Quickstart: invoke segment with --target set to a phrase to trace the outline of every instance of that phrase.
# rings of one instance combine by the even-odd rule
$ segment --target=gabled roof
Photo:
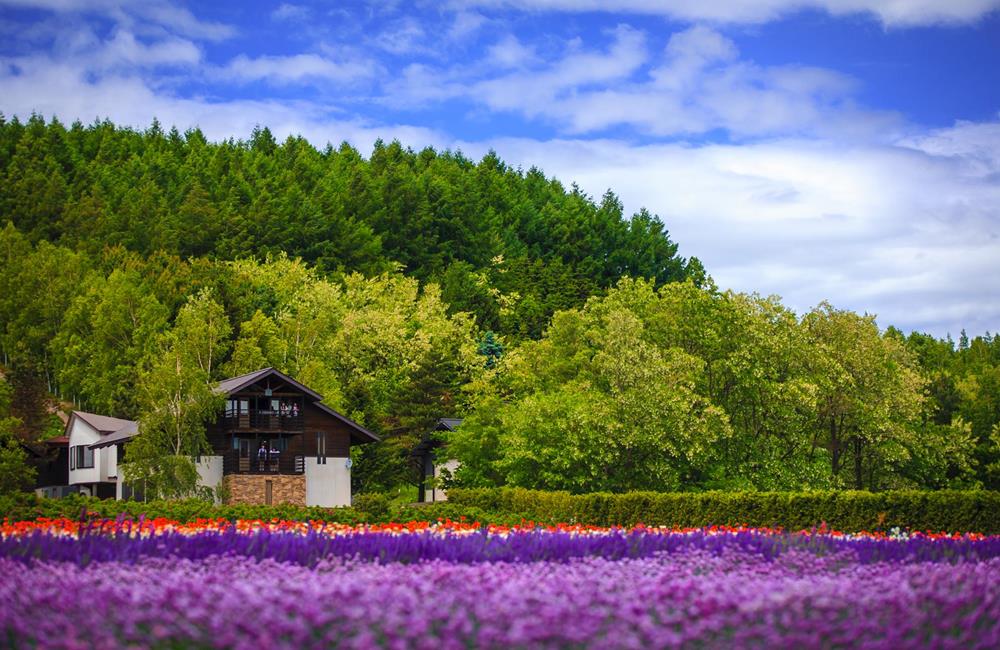
[[[436,430],[441,430],[445,429],[450,431],[454,431],[463,421],[463,419],[457,418],[442,418],[438,420]]]
[[[348,425],[352,430],[352,437],[361,442],[375,442],[380,441],[380,437],[359,424],[337,412],[321,402],[322,396],[285,374],[271,367],[263,369],[221,381],[216,385],[216,391],[227,395],[231,395],[266,378],[274,376],[298,389],[312,398],[315,407]]]
[[[79,411],[73,411],[67,426],[67,431],[74,417],[81,419],[103,435],[109,434],[117,431],[127,426],[136,424],[134,421]]]
[[[132,423],[115,432],[108,435],[98,442],[90,445],[89,448],[94,449],[110,446],[135,437],[138,433],[138,423],[132,421]]]
[[[301,391],[307,394],[315,400],[319,401],[323,399],[321,395],[312,390],[283,373],[271,367],[224,380],[218,383],[215,391],[228,395],[235,393],[261,380],[271,376],[276,376],[285,382],[290,384]]]
[[[440,439],[434,436],[434,432],[447,431],[454,431],[464,420],[460,418],[440,418],[437,422],[433,430],[423,434],[420,442],[412,449],[411,456],[419,456],[427,453],[436,448],[441,446],[445,443]]]

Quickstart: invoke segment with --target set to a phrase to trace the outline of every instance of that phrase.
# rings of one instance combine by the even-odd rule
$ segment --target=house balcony
[[[253,409],[239,413],[226,411],[221,422],[224,429],[231,431],[300,433],[304,431],[304,417],[300,414],[294,414],[270,410],[260,410]]]
[[[291,475],[302,475],[305,470],[305,457],[301,455],[274,453],[269,454],[261,459],[257,456],[241,456],[239,450],[232,450],[223,455],[223,475],[238,474]]]

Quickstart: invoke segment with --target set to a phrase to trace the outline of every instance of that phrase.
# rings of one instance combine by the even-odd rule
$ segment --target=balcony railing
[[[259,458],[255,455],[251,457],[240,457],[238,451],[233,450],[223,455],[223,474],[303,474],[305,467],[305,457],[301,455],[283,454],[271,454],[263,458]]]
[[[301,414],[295,415],[269,410],[251,410],[239,414],[228,411],[224,414],[222,421],[225,428],[232,430],[238,429],[245,430],[300,432],[304,430],[304,419]]]

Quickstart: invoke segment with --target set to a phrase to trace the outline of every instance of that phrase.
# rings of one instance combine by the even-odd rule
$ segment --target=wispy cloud
[[[164,0],[0,0],[0,6],[47,10],[59,14],[103,15],[121,24],[133,25],[137,22],[158,25],[180,35],[201,40],[218,41],[232,37],[237,31],[230,25],[213,21],[206,21],[196,18],[188,9]]]
[[[817,10],[826,12],[833,16],[860,15],[874,16],[886,26],[908,27],[926,25],[968,23],[979,19],[1000,7],[1000,0],[739,0],[622,0],[612,3],[601,0],[463,0],[463,5],[487,8],[512,8],[529,12],[607,12],[656,15],[684,21],[697,22],[758,24],[771,21],[805,10]]]
[[[461,10],[456,13],[452,23],[448,31],[448,35],[450,39],[456,40],[468,38],[478,32],[489,20],[481,13],[473,11]]]
[[[256,125],[266,125],[280,138],[290,135],[303,135],[318,146],[348,141],[363,149],[369,148],[376,139],[398,139],[414,146],[446,146],[450,139],[432,129],[414,125],[377,123],[325,103],[300,100],[213,100],[197,97],[179,97],[133,75],[108,74],[95,79],[83,69],[66,62],[56,62],[44,57],[27,57],[19,60],[16,72],[5,61],[0,61],[0,87],[4,90],[3,111],[8,115],[26,116],[34,112],[67,120],[81,119],[85,121],[108,118],[121,125],[145,128],[155,116],[165,125],[174,125],[182,129],[200,127],[208,138],[219,140],[231,137],[246,138]]]
[[[879,323],[939,333],[996,330],[1000,311],[996,298],[1000,293],[1000,188],[996,172],[980,166],[982,155],[974,147],[941,145],[972,140],[974,133],[1000,133],[1000,122],[960,125],[933,133],[919,150],[912,143],[844,146],[832,141],[786,139],[740,145],[632,144],[616,140],[557,140],[507,139],[461,143],[462,150],[477,156],[492,148],[514,165],[537,165],[561,179],[572,179],[593,196],[614,188],[631,212],[644,205],[661,214],[683,254],[700,257],[722,288],[778,294],[801,313],[825,298],[840,306],[879,314]]]
[[[359,60],[335,61],[315,54],[300,54],[289,56],[272,56],[248,57],[244,55],[237,56],[217,72],[218,76],[239,82],[265,81],[276,84],[285,84],[318,81],[345,83],[371,78],[379,67],[371,60]]]
[[[538,59],[534,47],[523,44],[514,34],[506,34],[498,41],[489,46],[486,51],[486,58],[499,70],[517,68],[536,63]]]
[[[373,40],[374,45],[380,49],[395,55],[401,55],[421,53],[427,53],[432,50],[427,43],[427,35],[421,23],[415,19],[407,17],[399,20],[389,26],[379,33]]]
[[[310,15],[310,10],[307,6],[288,3],[281,3],[275,10],[271,12],[272,19],[279,21],[288,21],[292,22],[306,20]]]
[[[108,66],[120,65],[145,67],[163,65],[192,65],[201,61],[201,52],[197,45],[189,40],[175,37],[168,37],[147,45],[137,39],[133,33],[123,30],[116,30],[113,36],[104,47],[100,49],[100,55],[91,63],[102,63]]]
[[[798,65],[762,66],[740,58],[737,46],[718,31],[699,25],[671,35],[660,53],[654,55],[646,33],[621,24],[610,33],[610,43],[604,50],[573,39],[565,44],[563,55],[543,61],[510,34],[488,49],[486,60],[462,66],[436,67],[426,64],[408,66],[400,77],[388,83],[384,101],[396,104],[424,104],[461,98],[494,111],[512,111],[530,119],[543,119],[565,134],[598,134],[612,127],[625,126],[653,136],[686,136],[722,129],[737,137],[816,133],[867,134],[893,127],[897,119],[890,113],[858,108],[852,99],[856,84],[850,77],[827,69]]]

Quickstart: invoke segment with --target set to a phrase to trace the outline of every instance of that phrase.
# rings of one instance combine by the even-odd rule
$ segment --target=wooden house
[[[351,445],[379,441],[376,435],[322,403],[322,396],[274,368],[266,368],[219,382],[216,390],[225,395],[225,405],[217,418],[205,428],[212,453],[195,459],[200,485],[212,489],[228,503],[313,505],[330,507],[349,505],[351,500]],[[128,441],[141,431],[141,424],[75,411],[67,427],[70,455],[70,483],[85,481],[94,487],[93,495],[135,499],[135,486],[124,485],[117,473],[117,462],[127,455]]]

